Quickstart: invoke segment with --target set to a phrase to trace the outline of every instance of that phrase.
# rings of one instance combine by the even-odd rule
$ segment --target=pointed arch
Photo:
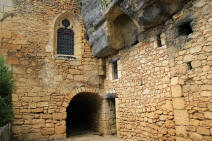
[[[61,53],[64,56],[69,56],[75,58],[81,58],[82,54],[82,30],[81,19],[79,16],[68,11],[63,11],[55,17],[55,18],[52,25],[51,24],[50,35],[49,44],[47,45],[46,50],[47,52],[51,52],[54,57],[56,58],[61,57]],[[64,29],[66,28],[67,34],[68,32],[71,38],[73,35],[73,43],[71,42],[67,43],[67,44],[72,46],[73,47],[73,51],[70,53],[64,53],[58,52],[58,34],[64,33],[65,32],[58,32],[59,30],[62,31],[62,29]],[[70,23],[71,24],[66,27],[63,25],[63,21],[66,20],[70,22]],[[64,37],[67,38],[67,36]],[[60,38],[59,40],[61,41]]]

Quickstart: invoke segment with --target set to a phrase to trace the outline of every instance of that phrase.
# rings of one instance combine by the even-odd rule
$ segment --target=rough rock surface
[[[82,13],[85,25],[87,29],[87,33],[89,40],[89,42],[92,47],[93,54],[98,57],[103,57],[108,56],[115,53],[119,49],[124,47],[128,47],[132,44],[136,43],[137,37],[133,38],[131,44],[127,45],[123,43],[118,44],[119,46],[115,45],[113,39],[117,37],[119,33],[115,33],[115,35],[111,35],[111,29],[117,28],[119,26],[114,25],[113,21],[114,22],[118,16],[123,15],[128,15],[135,25],[131,24],[134,27],[138,27],[136,34],[142,31],[146,30],[150,28],[158,25],[164,22],[168,19],[179,10],[181,9],[185,0],[171,0],[173,1],[165,0],[121,0],[123,1],[117,0],[111,0],[110,3],[105,3],[104,4],[105,0],[99,1],[101,0],[84,0],[86,1],[81,1],[82,5]],[[131,38],[131,34],[129,34],[129,38]],[[120,38],[120,40],[126,40],[121,38]],[[122,42],[129,42],[127,38],[127,41]]]

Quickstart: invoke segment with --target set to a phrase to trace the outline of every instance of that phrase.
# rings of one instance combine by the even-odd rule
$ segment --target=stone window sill
[[[54,55],[54,58],[57,60],[76,60],[77,58],[73,55],[69,55],[57,54],[58,55]]]

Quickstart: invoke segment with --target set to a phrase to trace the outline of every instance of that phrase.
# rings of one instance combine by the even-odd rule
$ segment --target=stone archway
[[[55,124],[55,138],[65,138],[67,137],[66,132],[66,122],[67,114],[66,110],[69,105],[70,101],[77,95],[81,93],[86,93],[95,94],[93,95],[100,93],[99,89],[98,88],[86,87],[82,87],[78,88],[73,89],[75,90],[64,89],[60,92],[64,94],[65,94],[62,105],[57,108],[57,112],[53,114],[53,119],[56,123]]]
[[[66,110],[67,114],[66,121],[66,135],[68,136],[77,134],[81,134],[87,132],[96,131],[98,130],[99,122],[100,110],[102,101],[101,97],[97,94],[93,93],[88,93],[82,92],[84,93],[80,93],[73,97],[68,106]]]

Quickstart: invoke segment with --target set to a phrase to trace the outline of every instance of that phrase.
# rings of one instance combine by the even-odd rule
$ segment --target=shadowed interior
[[[83,133],[92,131],[96,131],[97,127],[98,127],[99,111],[101,104],[101,98],[96,94],[85,93],[81,93],[77,95],[71,100],[71,101],[68,107],[67,108],[66,130],[67,136],[79,134],[83,134]]]

